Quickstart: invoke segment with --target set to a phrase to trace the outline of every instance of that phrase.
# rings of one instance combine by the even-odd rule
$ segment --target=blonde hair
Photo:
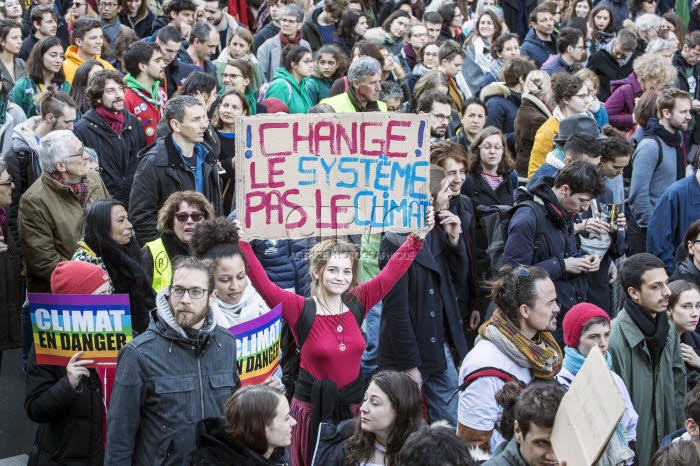
[[[312,296],[318,294],[319,288],[319,281],[313,274],[322,275],[331,257],[337,255],[348,255],[351,261],[352,279],[348,291],[354,287],[357,283],[359,252],[355,245],[343,240],[335,239],[327,239],[315,245],[309,252],[309,269],[311,292]]]
[[[551,89],[551,77],[546,71],[534,70],[527,74],[523,88],[523,95],[529,94],[534,96],[541,100],[549,100]]]
[[[660,85],[668,84],[675,79],[677,72],[668,59],[660,55],[648,54],[644,54],[636,59],[633,64],[633,69],[636,76],[639,81],[652,79],[658,81]]]
[[[598,77],[595,72],[588,68],[583,68],[575,74],[584,81],[590,80],[596,88],[596,91],[600,89],[600,81]]]

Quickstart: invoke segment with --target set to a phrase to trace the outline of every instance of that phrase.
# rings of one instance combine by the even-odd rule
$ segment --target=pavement
[[[27,464],[28,456],[34,441],[37,425],[28,419],[24,409],[24,388],[25,378],[22,368],[20,348],[15,350],[7,350],[2,352],[2,369],[0,373],[0,466],[23,466]]]

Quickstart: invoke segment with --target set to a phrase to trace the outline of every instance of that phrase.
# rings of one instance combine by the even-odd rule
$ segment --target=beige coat
[[[69,261],[77,249],[80,236],[79,225],[83,215],[84,209],[71,189],[55,180],[46,172],[42,172],[41,177],[31,185],[22,197],[19,204],[18,225],[23,253],[27,271],[28,292],[50,293],[50,277],[57,264],[62,261]],[[87,175],[88,191],[86,206],[99,200],[110,198],[107,190],[99,175],[91,172]]]

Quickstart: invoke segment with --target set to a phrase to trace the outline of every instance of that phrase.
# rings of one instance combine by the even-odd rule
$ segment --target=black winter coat
[[[408,270],[384,298],[379,340],[378,361],[380,368],[400,371],[418,367],[424,377],[446,371],[446,366],[444,343],[457,350],[455,360],[460,361],[466,356],[467,348],[455,288],[466,282],[466,249],[461,241],[455,246],[450,244],[443,229],[439,227],[432,230],[427,236],[424,245]],[[406,236],[388,232],[381,241],[379,253],[379,264],[382,269],[405,240]]]
[[[66,368],[62,366],[38,365],[36,361],[35,349],[33,345],[28,358],[26,385],[26,392],[24,406],[29,419],[40,424],[28,463],[29,466],[58,465],[82,465],[99,466],[103,465],[104,450],[103,443],[103,404],[100,380],[95,369],[90,369],[90,378],[83,378],[77,392],[71,387],[66,374]]]
[[[177,56],[176,56],[170,64],[165,68],[164,72],[166,79],[167,88],[166,90],[169,98],[172,98],[175,92],[181,88],[183,82],[192,72],[200,70],[199,68],[192,64],[186,63],[182,63]]]
[[[103,120],[94,109],[90,109],[75,125],[74,133],[85,146],[95,149],[99,158],[99,164],[102,169],[101,177],[111,197],[121,201],[128,209],[130,192],[136,170],[138,166],[138,154],[146,145],[146,140],[143,128],[138,119],[127,111],[123,110],[125,120],[123,129],[119,135],[114,132],[108,123]]]
[[[611,95],[610,83],[613,81],[623,79],[629,76],[633,70],[632,66],[635,58],[640,54],[635,51],[630,58],[624,65],[620,66],[615,58],[606,50],[602,49],[592,54],[588,61],[587,68],[595,72],[600,81],[600,85],[597,97],[601,102],[605,102]]]
[[[700,288],[700,270],[698,270],[693,261],[691,257],[686,257],[680,262],[679,262],[677,267],[669,279],[669,282],[671,282],[682,279],[694,284]]]
[[[157,228],[157,214],[169,196],[175,192],[186,190],[196,190],[196,183],[195,176],[184,163],[174,144],[172,135],[168,135],[142,150],[139,156],[140,161],[134,179],[131,191],[129,215],[139,242],[142,246],[147,242],[159,238],[160,234]],[[215,158],[208,152],[202,165],[204,185],[204,195],[214,207],[215,217],[222,214],[220,182]]]
[[[548,206],[540,206],[545,217],[543,237],[539,247],[535,249],[536,218],[530,207],[523,207],[517,210],[509,223],[508,234],[503,255],[503,264],[514,266],[522,265],[543,267],[555,285],[560,311],[557,315],[557,330],[553,333],[558,342],[563,345],[562,321],[566,313],[573,305],[586,300],[587,283],[583,274],[571,275],[566,272],[564,259],[572,256],[579,257],[583,255],[578,249],[571,216],[560,207],[552,188],[555,179],[548,177],[540,177],[528,183],[526,189],[520,188],[515,192],[514,199],[516,203],[538,196]]]
[[[22,145],[22,149],[18,150],[15,147],[5,155],[5,159],[7,170],[12,179],[15,186],[11,193],[12,204],[7,208],[7,220],[9,232],[13,237],[16,245],[21,248],[17,221],[20,198],[41,175],[42,170],[40,165],[38,153],[27,146]]]
[[[464,324],[467,325],[472,311],[479,309],[479,291],[477,283],[478,276],[476,270],[475,265],[478,260],[478,254],[476,250],[476,218],[472,202],[467,196],[462,195],[450,198],[450,206],[449,210],[460,218],[462,231],[462,242],[466,250],[466,256],[468,263],[466,264],[465,283],[456,283],[455,288],[460,310],[460,316]]]
[[[672,63],[677,72],[676,84],[679,89],[686,92],[690,91],[688,79],[686,75],[686,68],[691,67],[682,56],[680,50],[672,56]],[[692,115],[695,120],[695,124],[693,132],[693,143],[700,143],[700,127],[698,114],[693,112]],[[693,68],[693,77],[696,83],[700,81],[700,66],[696,65]],[[697,100],[700,95],[700,86],[695,85],[695,93],[690,97]]]
[[[503,182],[499,185],[495,191],[491,188],[481,175],[479,169],[477,173],[468,173],[461,190],[462,194],[468,196],[473,204],[475,209],[481,205],[487,206],[496,205],[514,205],[513,191],[518,188],[517,174],[513,171],[506,175]],[[492,276],[492,272],[490,269],[490,260],[486,253],[488,246],[487,237],[477,215],[475,218],[475,252],[477,256],[477,260],[475,266],[478,279],[481,280]]]
[[[232,440],[226,430],[225,420],[219,418],[205,418],[196,425],[196,442],[197,448],[186,456],[183,465],[188,466],[230,466],[234,465],[247,466],[283,466],[288,465],[284,460],[284,450],[280,448],[279,452],[274,452],[269,459],[246,447]]]
[[[697,333],[697,327],[695,331],[691,332],[687,331],[680,336],[681,343],[687,344],[700,356],[700,334]],[[691,366],[686,363],[685,365],[688,387],[688,391],[692,390],[696,386],[700,383],[700,370]]]
[[[8,231],[8,225],[6,221],[0,230],[0,235],[4,236],[4,241],[8,247],[7,251],[0,253],[0,277],[4,277],[0,282],[0,295],[2,299],[0,303],[0,351],[15,348],[22,347],[21,318],[21,309],[24,299],[21,284],[22,259],[19,246],[15,242],[14,238]]]
[[[325,422],[321,423],[316,448],[314,454],[313,461],[311,466],[346,466],[345,458],[347,455],[347,441],[353,434],[357,418],[343,421],[337,425]]]

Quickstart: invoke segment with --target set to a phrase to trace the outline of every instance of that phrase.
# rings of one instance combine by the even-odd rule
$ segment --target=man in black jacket
[[[173,96],[176,91],[180,89],[184,80],[193,72],[198,68],[192,64],[182,63],[177,56],[181,46],[180,32],[173,26],[165,26],[157,34],[155,41],[160,47],[163,64],[166,66],[164,70],[166,90],[169,98]]]
[[[157,213],[170,195],[174,192],[184,190],[195,190],[203,194],[213,206],[216,216],[222,215],[221,191],[216,159],[211,153],[210,148],[203,144],[204,134],[209,124],[205,108],[198,99],[192,96],[178,96],[167,102],[164,116],[171,133],[145,149],[139,156],[141,158],[131,190],[129,215],[139,242],[143,244],[158,238],[160,234],[157,228]]]
[[[97,149],[99,156],[99,164],[102,169],[101,177],[111,196],[124,203],[128,210],[131,187],[138,164],[137,154],[146,146],[145,133],[140,121],[124,108],[124,90],[121,78],[117,72],[103,69],[95,74],[86,90],[86,95],[92,107],[75,126],[74,133],[85,146]]]
[[[673,84],[674,86],[690,94],[692,101],[692,118],[684,135],[685,139],[686,149],[689,155],[691,154],[691,147],[700,143],[700,126],[698,122],[697,116],[700,111],[700,101],[698,98],[700,91],[698,84],[700,81],[700,67],[698,63],[700,60],[700,31],[693,31],[686,39],[681,50],[676,52],[672,59],[672,63],[677,71],[677,77]]]

